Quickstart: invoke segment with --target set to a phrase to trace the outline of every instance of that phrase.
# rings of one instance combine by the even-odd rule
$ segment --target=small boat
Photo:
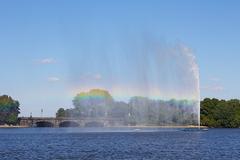
[[[200,129],[203,131],[208,131],[208,128],[202,128],[204,129]]]

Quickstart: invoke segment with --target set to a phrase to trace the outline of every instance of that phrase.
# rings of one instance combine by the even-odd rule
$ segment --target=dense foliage
[[[60,108],[55,116],[60,117],[105,117],[118,118],[123,119],[124,122],[129,125],[143,124],[148,125],[169,125],[173,124],[179,125],[184,124],[196,124],[197,115],[192,112],[191,108],[194,104],[194,102],[183,100],[176,100],[162,101],[152,100],[145,97],[132,97],[128,103],[124,102],[119,102],[115,101],[107,91],[98,89],[96,90],[92,90],[88,92],[84,92],[76,95],[73,101],[74,108],[70,109],[66,109]],[[235,99],[229,100],[220,100],[213,98],[214,99],[205,98],[201,103],[201,125],[211,127],[236,128],[240,127],[240,100]]]
[[[226,100],[211,99],[207,98],[201,102],[201,125],[206,126],[212,127],[216,127],[233,128],[240,127],[240,101],[236,99],[226,101]]]
[[[1,124],[15,125],[18,121],[18,114],[20,113],[19,104],[20,106],[19,102],[13,99],[9,96],[5,95],[1,96],[0,97],[0,124],[3,125]]]
[[[196,108],[197,103],[193,101],[183,100],[171,100],[165,101],[159,100],[155,100],[144,97],[133,97],[127,102],[115,101],[109,93],[105,90],[98,89],[94,89],[87,92],[83,92],[78,94],[74,97],[73,102],[74,108],[65,110],[61,107],[56,114],[57,117],[64,117],[87,118],[109,118],[117,120],[113,124],[118,124],[118,121],[122,123],[118,125],[197,125],[197,112]]]

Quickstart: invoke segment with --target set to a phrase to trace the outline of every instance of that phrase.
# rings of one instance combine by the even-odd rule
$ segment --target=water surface
[[[112,159],[117,160],[138,160],[179,159],[185,160],[188,159],[223,159],[227,160],[234,159],[240,159],[240,129],[209,129],[209,131],[184,131],[181,129],[129,129],[123,128],[108,129],[86,128],[54,128],[16,128],[14,129],[0,129],[0,159],[6,160],[17,159],[41,159],[46,160],[50,159],[63,160],[79,160],[108,160]]]

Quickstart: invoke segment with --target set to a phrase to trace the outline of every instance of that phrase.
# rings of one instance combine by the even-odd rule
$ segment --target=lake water
[[[17,128],[15,129],[0,129],[0,160],[7,160],[16,159],[23,160],[27,159],[42,160],[54,159],[59,160],[96,160],[148,160],[157,160],[161,159],[166,160],[176,159],[188,160],[197,159],[210,160],[223,159],[225,160],[240,159],[240,129],[209,129],[209,131],[184,131],[181,129],[146,129],[142,130],[130,129],[102,129],[104,130],[93,128],[86,129],[80,128],[29,128],[21,129]]]

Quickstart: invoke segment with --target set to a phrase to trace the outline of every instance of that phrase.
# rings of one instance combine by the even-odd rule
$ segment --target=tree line
[[[77,117],[98,116],[102,116],[106,115],[114,117],[122,117],[129,123],[133,124],[139,123],[157,125],[172,125],[176,124],[178,125],[191,124],[196,125],[196,114],[191,110],[189,106],[192,106],[194,102],[184,101],[171,100],[167,101],[154,101],[147,98],[141,97],[134,97],[130,99],[129,103],[121,102],[114,102],[114,106],[112,103],[113,99],[110,94],[106,91],[99,90],[95,90],[95,97],[91,96],[92,92],[85,93],[81,93],[75,96],[73,102],[74,108],[67,109],[61,108],[58,111],[56,115],[58,117]],[[201,125],[210,127],[219,128],[240,128],[240,100],[236,99],[226,100],[205,98],[200,104],[200,109]],[[102,95],[106,94],[107,99],[105,103],[102,102],[100,96],[96,96],[97,92],[101,92]],[[113,105],[107,109],[107,113],[103,106],[107,104],[107,103]],[[96,103],[100,106],[93,107]]]
[[[121,118],[125,119],[126,123],[129,123],[133,125],[137,123],[158,125],[171,124],[194,124],[196,119],[196,115],[194,115],[190,107],[194,102],[173,100],[165,101],[156,101],[143,97],[132,97],[128,103],[124,102],[118,102],[114,101],[111,95],[107,91],[101,90],[92,90],[92,91],[76,95],[73,100],[74,108],[67,109],[61,108],[56,112],[56,117],[86,117],[109,116],[117,118]],[[207,98],[201,101],[201,125],[211,127],[220,128],[218,127],[227,128],[240,128],[240,100],[236,99],[228,100],[223,100]],[[8,124],[9,125],[14,125],[18,124],[19,120],[18,116],[20,112],[20,105],[18,101],[7,95],[2,95],[0,98],[0,125]],[[109,106],[107,108],[104,106]]]
[[[220,100],[215,98],[211,99],[209,98],[205,98],[201,103],[201,125],[210,127],[221,128],[239,128],[240,126],[240,100],[236,99],[228,100]]]
[[[168,100],[156,100],[145,97],[135,96],[130,98],[128,102],[119,101],[115,101],[108,91],[99,89],[93,89],[88,92],[83,92],[78,94],[74,97],[73,102],[74,108],[66,109],[60,108],[55,116],[60,117],[90,118],[109,118],[113,119],[115,124],[124,125],[149,125],[154,126],[163,125],[197,125],[198,116],[197,105],[198,103],[192,100],[174,100],[176,99]],[[121,121],[121,124],[118,123]]]

